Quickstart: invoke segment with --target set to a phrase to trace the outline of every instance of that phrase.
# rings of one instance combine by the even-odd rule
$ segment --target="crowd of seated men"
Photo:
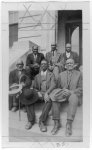
[[[80,70],[82,70],[79,63],[79,57],[77,53],[72,51],[71,50],[71,44],[67,43],[69,44],[66,44],[66,50],[63,54],[58,52],[56,44],[52,44],[51,47],[51,51],[47,53],[46,54],[45,58],[43,54],[38,52],[38,47],[34,46],[32,50],[33,52],[27,56],[25,69],[23,68],[24,64],[22,60],[19,60],[16,65],[16,69],[10,72],[9,79],[9,87],[15,83],[20,84],[22,85],[22,89],[21,92],[13,96],[14,95],[9,95],[9,110],[13,111],[14,112],[18,110],[19,104],[18,99],[20,98],[21,105],[27,113],[28,122],[25,127],[27,130],[32,128],[32,127],[35,123],[35,112],[34,105],[37,101],[42,100],[44,103],[44,105],[41,111],[42,111],[41,115],[39,118],[39,127],[42,133],[43,132],[47,132],[47,128],[46,124],[50,110],[52,110],[52,118],[54,122],[54,126],[51,132],[53,136],[54,135],[58,132],[62,125],[61,126],[60,117],[60,109],[62,109],[59,104],[65,100],[68,104],[67,119],[65,135],[68,136],[72,135],[72,124],[76,114],[77,107],[80,102],[82,98],[82,74]]]

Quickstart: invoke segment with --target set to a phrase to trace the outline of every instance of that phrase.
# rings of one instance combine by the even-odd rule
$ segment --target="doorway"
[[[72,51],[76,52],[79,56],[80,65],[82,65],[82,22],[80,21],[81,22],[75,21],[73,19],[73,21],[66,23],[65,27],[66,35],[66,42],[64,43],[71,43],[71,47]]]

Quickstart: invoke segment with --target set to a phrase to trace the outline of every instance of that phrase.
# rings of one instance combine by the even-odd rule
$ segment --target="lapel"
[[[70,57],[71,58],[73,58],[73,52],[71,50]]]
[[[66,89],[67,87],[67,71],[65,71],[64,76],[64,78],[62,82],[66,83],[65,84]],[[61,86],[62,86],[62,85],[61,84]]]
[[[18,70],[16,69],[14,77],[15,78],[18,83],[19,81],[19,77]]]
[[[47,88],[50,82],[50,79],[52,75],[52,73],[47,70],[46,79],[46,86]]]
[[[38,76],[38,84],[40,90],[41,88],[41,71]]]
[[[34,63],[34,54],[32,52],[30,60],[31,59],[32,59],[32,63]]]
[[[65,61],[67,59],[66,55],[66,51],[63,55]]]
[[[75,74],[74,70],[73,70],[71,78],[70,85],[69,84],[70,90],[74,82],[75,78]]]
[[[49,62],[51,60],[52,56],[52,52],[49,52],[48,55]]]
[[[18,78],[19,77],[17,68],[16,70],[15,74],[16,72],[15,76]]]
[[[36,62],[39,62],[40,57],[39,52],[37,55]]]

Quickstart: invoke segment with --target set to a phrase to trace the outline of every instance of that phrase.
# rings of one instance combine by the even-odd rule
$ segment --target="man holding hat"
[[[52,102],[52,106],[54,105],[56,109],[57,107],[58,120],[60,120],[60,102],[65,101],[69,102],[68,103],[67,119],[66,128],[66,136],[70,136],[72,133],[72,125],[74,118],[76,114],[77,107],[79,103],[82,98],[82,76],[81,72],[74,69],[74,60],[71,58],[66,60],[66,71],[61,72],[58,79],[57,89],[53,90],[53,94],[55,94],[51,96]],[[52,134],[56,134],[57,130],[58,132],[57,128],[54,127],[52,131]]]
[[[33,46],[32,49],[33,52],[27,56],[26,65],[26,69],[29,70],[30,74],[32,79],[34,79],[35,75],[39,73],[40,64],[43,59],[44,59],[44,55],[43,54],[38,52],[38,46]]]
[[[41,70],[39,74],[37,75],[36,76],[34,82],[34,87],[38,92],[39,98],[43,100],[45,103],[43,107],[41,115],[39,119],[39,125],[40,129],[42,132],[46,132],[47,130],[46,123],[48,116],[50,109],[51,111],[52,103],[50,98],[50,94],[55,87],[56,86],[55,82],[55,78],[53,72],[49,71],[48,68],[48,64],[46,60],[42,60],[41,63]],[[55,118],[56,116],[56,111],[55,108],[53,113]]]
[[[16,69],[10,72],[9,77],[9,87],[13,85],[14,84],[19,84],[21,77],[22,76],[26,74],[26,72],[24,68],[23,69],[24,64],[22,60],[21,59],[17,61],[16,65]],[[14,112],[18,110],[18,105],[19,101],[18,103],[18,97],[17,96],[13,97],[15,96],[9,96],[9,110],[12,110]]]
[[[49,95],[51,92],[55,87],[54,77],[53,73],[48,71],[47,61],[46,60],[42,60],[41,63],[41,72],[37,75],[35,77],[34,84],[33,88],[30,89],[30,86],[27,86],[27,80],[25,81],[26,85],[25,87],[25,83],[23,87],[22,94],[20,96],[21,103],[25,105],[27,109],[27,112],[28,122],[25,127],[27,130],[31,129],[35,122],[35,115],[34,104],[40,99],[45,101],[44,107],[43,108],[42,113],[40,117],[39,126],[40,124],[40,130],[43,132],[45,132],[47,129],[44,123],[46,122],[49,112],[51,108],[51,101]]]
[[[77,53],[72,51],[71,50],[71,44],[69,43],[66,44],[66,50],[64,54],[63,52],[63,65],[65,65],[66,60],[71,58],[75,60],[74,61],[77,69],[79,65],[79,57]]]
[[[52,70],[54,74],[56,79],[57,79],[60,72],[62,72],[62,57],[63,59],[61,52],[60,54],[57,50],[57,46],[54,42],[52,45],[51,43],[51,51],[47,53],[46,54],[46,59],[49,64],[49,69],[51,72]]]

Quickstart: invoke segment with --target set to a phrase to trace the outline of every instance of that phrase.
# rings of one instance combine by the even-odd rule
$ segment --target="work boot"
[[[66,134],[65,132],[66,136],[71,136],[72,134],[72,121],[67,121],[66,126]]]
[[[39,127],[40,127],[40,131],[43,132],[47,132],[47,128],[43,122],[40,122]]]
[[[28,122],[25,127],[25,129],[27,129],[28,130],[32,128],[33,124],[30,122]]]
[[[60,128],[61,127],[60,122],[59,120],[54,120],[54,127],[51,132],[53,136],[54,135],[57,134],[57,133]]]
[[[19,109],[17,107],[13,107],[11,110],[13,112],[15,112]]]

